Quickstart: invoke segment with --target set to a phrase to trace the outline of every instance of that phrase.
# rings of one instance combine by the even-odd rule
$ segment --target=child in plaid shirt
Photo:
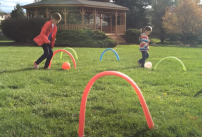
[[[143,28],[142,33],[140,36],[139,41],[140,39],[140,43],[139,50],[140,50],[142,54],[142,58],[137,62],[139,66],[144,67],[145,61],[149,56],[148,51],[149,47],[149,43],[150,41],[148,37],[148,36],[152,31],[152,27],[148,26],[147,26]]]

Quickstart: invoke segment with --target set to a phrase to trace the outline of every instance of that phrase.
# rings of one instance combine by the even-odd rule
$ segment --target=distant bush
[[[14,19],[10,18],[3,21],[1,27],[3,34],[8,38],[17,42],[23,42],[32,41],[34,37],[36,37],[40,32],[42,27],[47,20],[43,18],[29,18],[31,19],[25,18],[20,18]]]
[[[91,30],[89,29],[82,29],[78,30],[59,30],[56,37],[56,46],[80,47],[115,47],[117,44],[117,42],[116,42],[107,36],[106,36],[104,32]]]
[[[116,42],[107,36],[106,36],[104,32],[91,30],[89,29],[81,29],[79,30],[58,30],[58,32],[56,38],[56,46],[60,46],[79,47],[114,47],[118,44]],[[32,41],[33,43],[33,40],[36,36],[40,34],[41,29],[47,20],[43,18],[29,18],[31,19],[26,18],[22,18],[14,19],[10,18],[3,21],[1,26],[3,34],[8,38],[17,42],[27,42]]]
[[[141,33],[140,30],[136,29],[128,29],[126,32],[126,39],[127,43],[132,43],[139,44],[139,38]]]

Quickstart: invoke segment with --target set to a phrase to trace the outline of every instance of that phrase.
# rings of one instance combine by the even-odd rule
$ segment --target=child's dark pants
[[[45,58],[46,60],[44,68],[48,68],[49,64],[53,54],[52,48],[50,44],[46,44],[46,43],[42,45],[43,51],[44,49],[44,53],[36,62],[36,64],[40,64]]]
[[[148,52],[146,51],[141,51],[142,55],[142,57],[139,61],[139,62],[141,65],[141,67],[144,67],[145,61],[149,56]]]

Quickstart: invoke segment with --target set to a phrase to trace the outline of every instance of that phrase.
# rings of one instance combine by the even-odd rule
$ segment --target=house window
[[[102,26],[106,26],[107,24],[106,23],[102,23]]]

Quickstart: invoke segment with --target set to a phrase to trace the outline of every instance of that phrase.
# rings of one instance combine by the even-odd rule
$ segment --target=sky
[[[17,3],[21,4],[19,5],[24,5],[28,4],[33,3],[34,0],[0,0],[1,5],[0,6],[0,10],[6,12],[11,12],[13,10]]]
[[[33,3],[34,0],[0,0],[1,5],[0,6],[0,10],[6,12],[11,12],[13,10],[17,3],[21,4],[19,5],[24,5],[28,4]],[[201,1],[202,3],[202,0]]]

